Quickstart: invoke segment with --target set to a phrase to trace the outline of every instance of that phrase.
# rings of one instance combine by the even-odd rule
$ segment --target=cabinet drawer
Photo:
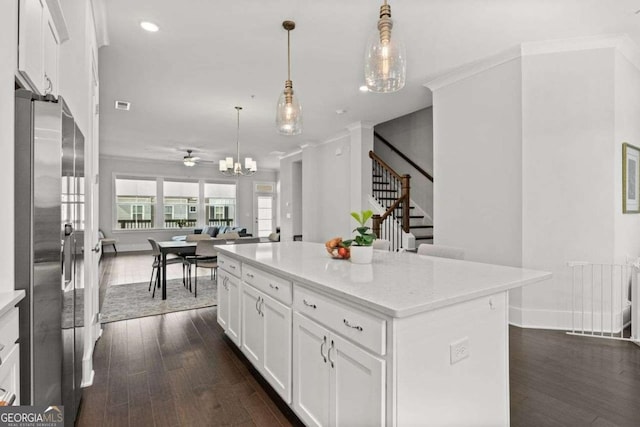
[[[284,279],[250,266],[245,263],[242,267],[243,280],[247,283],[252,285],[266,294],[283,303],[289,305],[292,303],[292,283]]]
[[[219,267],[237,277],[240,277],[241,272],[240,267],[240,262],[236,260],[223,255],[218,255],[217,262]]]
[[[386,347],[386,321],[327,297],[318,294],[310,290],[296,285],[294,289],[294,306],[295,310],[317,320],[347,338],[381,355],[385,355]]]
[[[10,352],[18,338],[19,334],[19,312],[17,307],[12,309],[0,318],[0,345],[4,345],[4,349],[0,351],[0,358],[4,361],[8,354]]]

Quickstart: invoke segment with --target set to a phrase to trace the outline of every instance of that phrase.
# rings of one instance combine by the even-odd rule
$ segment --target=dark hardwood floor
[[[216,308],[213,307],[106,324],[94,354],[95,380],[91,387],[86,388],[77,422],[77,426],[217,426],[228,425],[251,426],[284,426],[301,424],[294,415],[226,338],[216,321]],[[640,427],[640,348],[632,343],[570,336],[558,331],[529,330],[510,327],[510,363],[511,427],[574,426],[605,426]],[[117,275],[114,263],[133,262],[124,254],[102,260],[112,281]]]

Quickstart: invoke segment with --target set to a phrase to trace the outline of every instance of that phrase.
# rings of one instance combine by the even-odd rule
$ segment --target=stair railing
[[[392,249],[397,250],[403,248],[402,232],[410,233],[410,174],[400,175],[372,151],[370,151],[369,156],[372,160],[372,192],[377,200],[386,210],[382,215],[378,214],[374,214],[372,218],[372,229],[376,236],[390,240]],[[398,215],[393,213],[401,213],[400,227],[394,227],[392,223]]]

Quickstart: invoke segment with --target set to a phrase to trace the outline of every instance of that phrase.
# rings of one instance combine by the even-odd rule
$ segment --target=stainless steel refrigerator
[[[20,304],[20,357],[21,403],[35,405],[65,405],[65,425],[73,425],[81,397],[81,387],[83,344],[83,311],[84,285],[83,281],[84,187],[84,139],[63,98],[41,97],[26,90],[17,90],[15,98],[15,263],[16,289],[25,289],[26,297]]]

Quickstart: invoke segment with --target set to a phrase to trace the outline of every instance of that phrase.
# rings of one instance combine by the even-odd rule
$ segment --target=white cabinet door
[[[331,368],[331,425],[336,427],[381,426],[385,424],[385,362],[336,335],[332,335],[330,339],[328,356]]]
[[[58,85],[58,67],[59,41],[53,22],[47,10],[43,18],[43,36],[44,52],[43,89],[45,94],[51,94],[57,97],[59,88]]]
[[[328,331],[313,321],[302,316],[298,313],[294,313],[293,326],[293,383],[295,383],[293,401],[294,409],[298,415],[307,426],[329,426],[330,404],[330,375],[327,354],[330,335]]]
[[[0,388],[1,388],[15,394],[15,400],[12,405],[20,405],[20,381],[19,344],[6,344],[13,346],[11,350],[3,360],[0,366]]]
[[[261,296],[263,302],[260,307],[260,311],[264,314],[263,318],[264,330],[263,375],[272,386],[289,405],[291,401],[291,345],[292,341],[291,318],[291,308],[286,306],[272,298],[263,294]]]
[[[263,347],[264,349],[264,336],[262,314],[260,307],[262,300],[260,293],[249,285],[243,284],[241,288],[241,307],[242,318],[241,323],[242,327],[241,336],[241,348],[243,352],[259,371],[261,370]]]
[[[217,300],[218,300],[217,316],[217,320],[219,324],[225,331],[228,329],[229,311],[229,287],[228,282],[229,278],[227,273],[221,270],[218,273]]]
[[[45,19],[44,12],[44,0],[21,0],[19,4],[19,39],[18,66],[19,70],[35,91],[40,94],[44,94],[44,57],[43,55],[44,43],[43,31],[44,27],[43,20]]]
[[[230,276],[226,288],[228,295],[228,319],[226,333],[239,348],[241,344],[240,337],[241,308],[240,301],[240,280],[234,277]]]

